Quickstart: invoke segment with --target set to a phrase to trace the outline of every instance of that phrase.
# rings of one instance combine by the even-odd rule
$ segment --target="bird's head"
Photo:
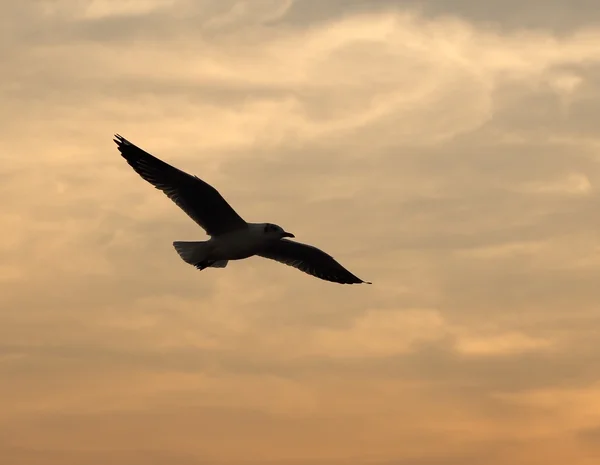
[[[285,231],[284,229],[277,225],[269,223],[265,223],[263,226],[263,234],[275,238],[279,239],[288,237],[289,238],[295,238],[294,234]]]

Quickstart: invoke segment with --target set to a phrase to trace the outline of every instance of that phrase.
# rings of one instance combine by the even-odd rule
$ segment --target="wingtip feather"
[[[126,139],[118,133],[114,135],[113,141],[120,147],[124,145],[131,145],[131,143]]]

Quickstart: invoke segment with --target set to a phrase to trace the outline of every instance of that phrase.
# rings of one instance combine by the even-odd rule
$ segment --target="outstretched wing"
[[[356,284],[363,283],[372,284],[362,280],[346,269],[332,257],[316,247],[284,239],[273,242],[266,250],[258,254],[258,255],[296,268],[304,272],[321,279],[342,284]]]
[[[156,158],[117,134],[114,140],[122,156],[139,175],[164,193],[209,234],[217,236],[227,232],[247,227],[247,224],[226,201],[215,188],[195,176],[190,175]]]

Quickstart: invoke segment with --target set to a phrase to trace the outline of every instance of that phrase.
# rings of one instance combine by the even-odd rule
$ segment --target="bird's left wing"
[[[273,242],[270,246],[257,255],[297,268],[306,273],[321,279],[342,284],[350,284],[371,283],[362,280],[346,269],[332,257],[316,247],[284,239]]]
[[[115,135],[115,141],[121,154],[132,168],[144,179],[163,192],[210,235],[219,235],[231,231],[247,227],[247,223],[240,217],[215,188],[198,178],[182,171],[160,160],[138,147],[119,135]]]

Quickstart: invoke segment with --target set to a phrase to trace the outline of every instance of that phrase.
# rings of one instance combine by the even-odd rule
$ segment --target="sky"
[[[590,465],[600,461],[600,136],[600,13],[595,0],[562,0],[252,0],[38,0],[0,4],[0,231],[0,458],[9,465]],[[280,264],[257,257],[201,272],[182,262],[172,247],[173,240],[205,240],[204,232],[160,192],[139,178],[120,156],[111,138],[115,133],[215,186],[247,221],[277,223],[303,241],[322,248],[371,285],[343,286],[322,281]]]

